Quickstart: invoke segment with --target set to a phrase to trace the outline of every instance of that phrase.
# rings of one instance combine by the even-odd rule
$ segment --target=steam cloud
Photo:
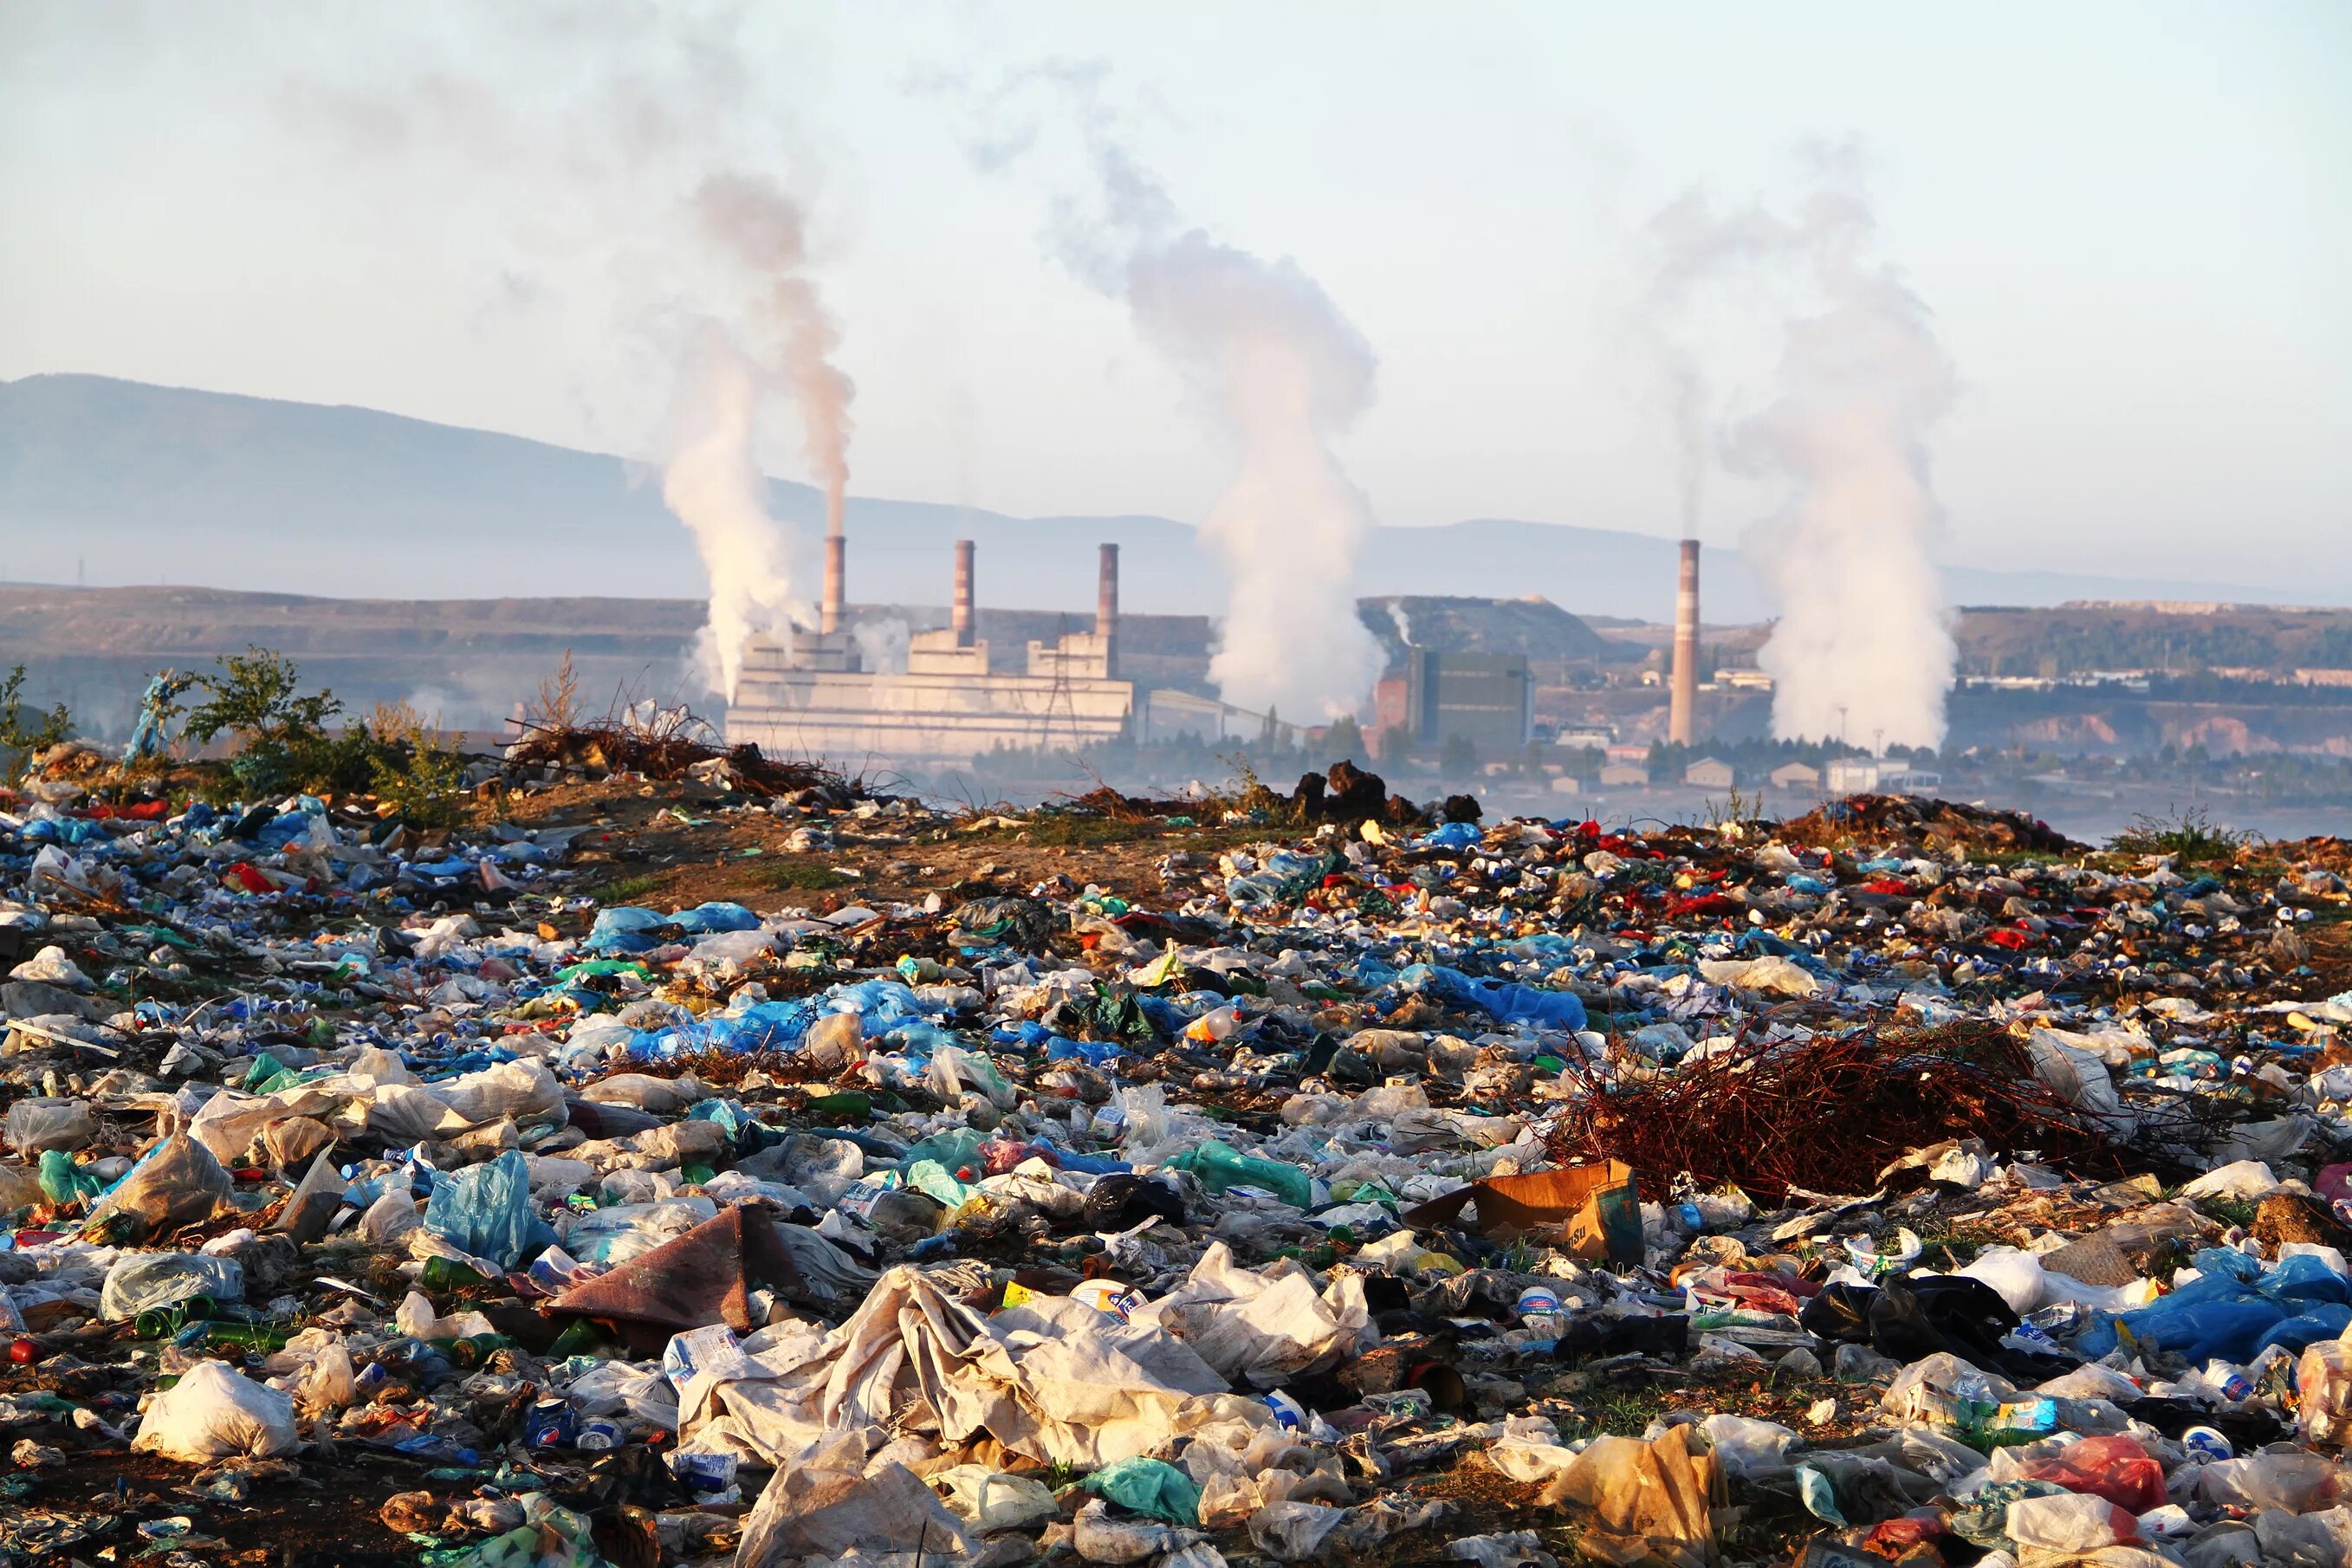
[[[697,194],[696,204],[703,230],[737,265],[749,284],[748,312],[763,327],[769,342],[769,360],[781,374],[801,415],[807,458],[825,493],[827,534],[841,533],[854,384],[833,362],[841,343],[841,331],[805,270],[808,259],[804,216],[798,203],[770,177],[729,171],[707,178]]]
[[[746,640],[753,632],[788,631],[793,618],[807,619],[808,605],[793,589],[785,535],[764,508],[765,482],[752,457],[760,387],[751,367],[733,346],[721,341],[706,343],[692,393],[677,415],[675,445],[663,479],[664,501],[693,534],[712,587],[707,620],[698,640],[697,656],[713,686],[733,700]]]
[[[1783,324],[1774,400],[1731,425],[1722,454],[1735,471],[1786,481],[1786,504],[1747,531],[1742,549],[1778,602],[1780,616],[1758,662],[1775,680],[1772,727],[1777,738],[1843,740],[1884,746],[1939,746],[1947,731],[1945,704],[1957,660],[1949,609],[1930,550],[1943,518],[1931,485],[1926,438],[1956,398],[1956,373],[1931,330],[1929,312],[1891,264],[1872,258],[1875,218],[1850,156],[1828,155],[1818,161],[1819,184],[1788,220],[1758,207],[1719,216],[1694,195],[1665,209],[1652,225],[1661,249],[1661,298],[1669,298],[1734,264],[1771,261],[1795,264],[1810,297]],[[1705,429],[1706,386],[1696,355],[1668,363],[1687,452]],[[1685,478],[1685,508],[1696,507],[1697,479]]]
[[[481,14],[492,43],[478,53],[519,52],[539,90],[522,94],[471,73],[445,38],[396,26],[379,47],[410,68],[393,86],[346,84],[298,73],[285,93],[288,110],[359,153],[448,162],[447,179],[477,177],[485,162],[533,190],[527,207],[499,206],[501,245],[541,247],[559,263],[524,290],[535,297],[559,277],[581,283],[579,257],[598,260],[622,330],[679,369],[663,481],[665,502],[694,535],[712,591],[697,657],[705,679],[732,700],[747,631],[784,632],[811,611],[791,572],[801,542],[767,510],[755,444],[761,406],[771,391],[788,395],[801,421],[808,467],[825,495],[828,531],[841,529],[854,386],[835,363],[842,336],[811,275],[805,209],[790,191],[752,162],[790,135],[761,121],[753,64],[736,6],[582,10],[560,4],[524,4]],[[522,212],[569,215],[539,237]]]
[[[1384,656],[1355,608],[1355,565],[1371,521],[1366,500],[1343,471],[1331,446],[1360,419],[1375,397],[1376,355],[1318,283],[1287,258],[1269,262],[1184,226],[1164,187],[1126,151],[1099,100],[1102,68],[1060,63],[1030,73],[1063,89],[1077,110],[1096,178],[1099,212],[1064,207],[1055,245],[1062,261],[1096,288],[1128,305],[1139,334],[1168,360],[1235,449],[1237,472],[1202,522],[1200,535],[1227,566],[1231,591],[1209,677],[1229,704],[1313,721],[1353,712],[1378,676]],[[1034,133],[996,130],[969,149],[983,168],[996,168],[1027,149]]]

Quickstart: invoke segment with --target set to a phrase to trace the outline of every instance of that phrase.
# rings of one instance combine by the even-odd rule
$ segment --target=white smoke
[[[710,582],[710,605],[697,658],[717,689],[732,698],[745,628],[789,630],[791,617],[811,616],[788,568],[799,542],[768,515],[755,439],[766,395],[786,395],[798,416],[810,475],[824,489],[830,531],[840,529],[855,387],[835,363],[841,334],[813,278],[805,207],[793,191],[809,176],[804,154],[791,186],[772,174],[779,146],[804,146],[761,79],[781,75],[754,33],[761,20],[732,4],[577,8],[566,0],[523,0],[467,13],[447,26],[387,19],[363,51],[342,45],[289,74],[283,108],[320,142],[415,174],[428,198],[477,218],[467,228],[506,257],[491,320],[519,299],[567,306],[603,348],[617,339],[643,368],[675,366],[682,387],[671,414],[664,496],[693,535]],[[627,413],[632,445],[644,427],[642,410]],[[631,393],[658,377],[642,373],[630,381]],[[508,62],[494,77],[479,61]]]
[[[1199,531],[1227,568],[1231,590],[1209,676],[1227,704],[1311,721],[1354,712],[1384,663],[1380,645],[1357,616],[1354,572],[1371,519],[1364,496],[1347,477],[1331,447],[1372,405],[1376,355],[1317,282],[1287,258],[1270,262],[1185,226],[1165,188],[1127,152],[1101,100],[1102,68],[1059,62],[1017,76],[988,108],[1025,80],[1058,88],[1076,110],[1095,179],[1091,200],[1062,204],[1054,248],[1076,275],[1129,306],[1139,331],[1182,375],[1200,409],[1234,445],[1237,471]],[[997,126],[968,143],[981,167],[996,169],[1029,148],[1035,132]]]
[[[911,630],[908,621],[898,616],[860,623],[851,628],[851,636],[859,652],[862,668],[876,674],[904,674],[908,668]]]
[[[1325,720],[1353,712],[1379,674],[1384,656],[1357,614],[1353,567],[1371,522],[1367,505],[1331,452],[1331,439],[1357,422],[1371,403],[1375,362],[1369,348],[1315,283],[1286,260],[1272,264],[1214,242],[1196,229],[1168,243],[1139,247],[1130,266],[1129,299],[1139,328],[1181,371],[1216,414],[1237,447],[1239,471],[1202,524],[1202,536],[1226,563],[1232,586],[1210,675],[1224,701],[1245,710]]]
[[[738,685],[745,643],[754,632],[790,634],[792,623],[810,616],[805,596],[794,592],[786,535],[765,509],[766,484],[752,456],[761,385],[747,360],[732,344],[720,340],[704,343],[698,370],[677,414],[674,447],[663,477],[664,501],[693,534],[712,589],[706,623],[698,639],[697,659],[710,686],[732,702]]]
[[[1777,738],[1846,741],[1873,746],[1939,746],[1947,731],[1945,703],[1956,665],[1950,611],[1931,551],[1943,517],[1930,483],[1927,438],[1956,398],[1955,370],[1933,334],[1928,310],[1891,264],[1872,257],[1876,222],[1850,155],[1818,159],[1819,184],[1787,220],[1759,206],[1719,216],[1694,195],[1663,212],[1653,230],[1669,237],[1667,277],[1678,289],[1738,263],[1789,263],[1805,297],[1784,322],[1774,399],[1732,423],[1721,450],[1734,470],[1787,483],[1786,504],[1747,531],[1742,550],[1776,600],[1780,617],[1757,658],[1775,682],[1772,726]],[[1689,408],[1704,408],[1705,384],[1696,356],[1688,360]],[[1678,424],[1703,430],[1703,415],[1678,415]]]
[[[1410,648],[1412,643],[1411,622],[1401,599],[1391,599],[1387,602],[1386,608],[1401,642]]]
[[[768,362],[778,370],[801,415],[806,456],[825,494],[828,534],[841,532],[855,385],[834,362],[841,342],[841,331],[807,271],[806,218],[800,205],[771,177],[728,171],[704,180],[694,201],[704,232],[735,262],[746,282],[745,313],[765,332]]]

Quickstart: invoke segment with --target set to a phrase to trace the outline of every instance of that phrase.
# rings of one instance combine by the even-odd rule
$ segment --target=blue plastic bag
[[[458,1172],[436,1187],[428,1202],[422,1227],[468,1253],[509,1270],[555,1242],[554,1231],[537,1215],[530,1201],[528,1168],[521,1153],[510,1150],[486,1163]]]
[[[691,910],[682,910],[670,917],[668,923],[675,924],[689,934],[704,935],[759,929],[761,923],[759,916],[740,904],[723,901],[708,901]]]
[[[615,952],[636,953],[650,951],[657,942],[645,932],[667,923],[667,918],[650,909],[635,906],[614,906],[600,910],[589,933],[582,944],[584,952],[600,954]]]
[[[1483,831],[1476,824],[1464,822],[1444,824],[1416,841],[1416,847],[1432,847],[1458,851],[1476,847],[1483,839]]]

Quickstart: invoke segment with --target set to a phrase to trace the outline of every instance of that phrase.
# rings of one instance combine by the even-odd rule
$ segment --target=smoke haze
[[[1802,300],[1782,321],[1774,391],[1769,402],[1732,420],[1721,439],[1722,458],[1737,471],[1786,483],[1783,507],[1747,530],[1742,550],[1777,603],[1778,620],[1757,661],[1775,680],[1772,729],[1778,738],[1841,740],[1869,746],[1939,746],[1946,732],[1945,703],[1957,662],[1949,607],[1931,551],[1944,516],[1931,486],[1927,439],[1956,399],[1956,373],[1934,334],[1928,311],[1891,264],[1874,258],[1875,217],[1850,153],[1815,157],[1816,184],[1787,219],[1760,206],[1718,215],[1697,195],[1683,197],[1653,220],[1659,258],[1655,300],[1678,300],[1705,280],[1767,264],[1787,269]],[[1685,452],[1704,454],[1707,383],[1698,354],[1670,336],[1669,379],[1677,395],[1676,426]],[[1698,479],[1685,476],[1685,508],[1695,508]]]
[[[810,616],[805,595],[795,593],[788,536],[765,510],[765,480],[752,458],[760,385],[750,364],[734,346],[714,331],[703,346],[677,414],[672,453],[663,473],[663,500],[692,534],[711,585],[708,618],[696,647],[701,671],[712,689],[733,700],[745,642],[752,633],[769,631],[789,636],[793,622]]]
[[[1272,261],[1214,240],[1201,227],[1188,226],[1160,182],[1130,153],[1100,95],[1108,73],[1098,64],[1052,62],[1016,77],[984,107],[1001,111],[1006,92],[1028,80],[1055,87],[1076,113],[1094,184],[1087,198],[1057,203],[1050,242],[1059,259],[1085,281],[1128,306],[1139,332],[1181,376],[1198,409],[1233,446],[1237,471],[1201,524],[1201,536],[1224,564],[1231,588],[1209,677],[1227,703],[1314,723],[1354,712],[1380,674],[1383,654],[1356,613],[1356,564],[1372,520],[1365,498],[1345,473],[1332,447],[1373,405],[1378,363],[1372,350],[1319,285],[1288,258]],[[997,112],[967,144],[977,165],[993,171],[1026,153],[1036,141],[1035,126],[1008,125]]]
[[[782,393],[797,415],[808,471],[825,494],[829,531],[840,529],[855,386],[835,363],[842,335],[813,276],[804,197],[771,169],[790,161],[805,185],[812,158],[779,159],[790,129],[763,117],[738,11],[730,6],[590,10],[527,3],[470,18],[485,33],[469,50],[430,26],[396,26],[383,41],[394,79],[361,85],[321,72],[297,72],[282,89],[284,113],[353,156],[394,160],[461,210],[487,210],[513,261],[485,309],[514,309],[567,287],[583,331],[601,312],[646,363],[673,371],[677,384],[664,446],[633,431],[618,444],[662,451],[664,500],[692,535],[709,581],[709,610],[696,663],[716,690],[732,697],[746,630],[784,630],[810,611],[791,568],[801,542],[768,512],[757,444],[764,399]],[[520,94],[474,68],[475,56],[514,55],[537,90]],[[527,185],[529,203],[478,198]]]

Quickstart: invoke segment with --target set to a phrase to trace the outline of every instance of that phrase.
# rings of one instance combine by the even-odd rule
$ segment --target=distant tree
[[[1366,754],[1364,740],[1359,722],[1352,715],[1343,714],[1329,726],[1325,735],[1324,749],[1333,761],[1362,761]]]
[[[0,756],[6,759],[5,774],[12,775],[34,756],[72,735],[73,723],[69,710],[61,701],[44,712],[23,702],[21,694],[27,669],[19,663],[0,684]]]
[[[1475,747],[1468,738],[1459,734],[1449,734],[1443,742],[1439,758],[1440,775],[1449,778],[1465,778],[1475,773],[1478,764],[1478,758]]]
[[[557,668],[541,681],[535,699],[526,705],[524,720],[527,728],[560,731],[575,728],[579,720],[579,679],[571,648],[566,648]]]

